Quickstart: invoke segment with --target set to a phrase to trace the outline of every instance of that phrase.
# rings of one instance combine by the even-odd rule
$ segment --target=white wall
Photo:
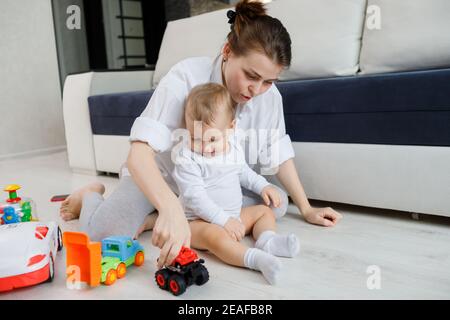
[[[50,149],[65,145],[62,112],[62,107],[53,21],[50,0],[0,0],[0,158],[10,155],[45,149]]]

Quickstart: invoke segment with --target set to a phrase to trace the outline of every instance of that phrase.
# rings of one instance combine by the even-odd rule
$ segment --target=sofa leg
[[[419,221],[421,218],[419,213],[413,213],[415,212],[411,213],[411,218],[414,220]]]
[[[76,174],[90,175],[95,176],[99,175],[102,173],[99,171],[87,169],[73,168],[72,167],[72,172]]]

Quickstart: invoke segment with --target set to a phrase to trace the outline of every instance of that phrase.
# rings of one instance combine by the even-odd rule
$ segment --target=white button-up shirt
[[[171,156],[171,151],[175,141],[172,134],[177,128],[185,128],[184,111],[186,98],[193,87],[210,82],[222,84],[221,54],[215,59],[204,57],[188,58],[173,66],[154,91],[146,108],[133,124],[130,135],[130,141],[142,141],[148,143],[157,153],[155,159],[165,180],[174,192],[178,194],[178,188],[172,176],[174,166]],[[244,104],[238,104],[236,112],[236,130],[238,134],[243,134],[247,139],[241,139],[246,156],[246,160],[250,167],[264,174],[274,174],[272,169],[289,159],[294,157],[294,152],[291,141],[285,130],[282,97],[273,83],[270,88],[264,93],[254,97]],[[125,168],[121,175],[129,175],[129,171]]]

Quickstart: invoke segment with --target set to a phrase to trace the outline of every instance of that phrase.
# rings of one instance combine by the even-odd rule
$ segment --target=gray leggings
[[[134,237],[138,229],[143,223],[147,215],[151,214],[155,211],[155,207],[149,202],[130,176],[124,176],[120,178],[119,185],[107,199],[104,199],[102,195],[94,192],[86,194],[83,199],[79,221],[81,231],[87,233],[93,241],[101,241],[102,239],[112,235],[124,235]],[[264,203],[260,196],[248,190],[243,189],[243,207]],[[277,219],[285,215],[288,204],[288,198],[285,192],[281,189],[277,187],[280,191],[282,202],[281,206],[277,208],[272,208],[277,218]]]

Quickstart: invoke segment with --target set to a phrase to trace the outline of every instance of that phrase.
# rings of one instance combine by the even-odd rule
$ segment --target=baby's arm
[[[259,175],[253,170],[245,163],[242,169],[240,179],[241,185],[245,188],[250,190],[262,197],[266,205],[270,205],[272,203],[273,206],[278,207],[280,204],[281,199],[279,193],[274,186],[267,181],[263,176]]]
[[[245,188],[259,195],[262,195],[262,191],[266,186],[270,186],[270,184],[263,176],[259,175],[246,164],[248,163],[244,163],[244,164],[241,171],[240,180],[241,185]]]
[[[179,190],[184,202],[183,205],[191,210],[200,218],[208,222],[216,224],[224,227],[229,218],[228,214],[209,197],[205,189],[204,182],[201,176],[201,167],[193,161],[183,157],[183,163],[176,163],[173,176],[178,186]]]

